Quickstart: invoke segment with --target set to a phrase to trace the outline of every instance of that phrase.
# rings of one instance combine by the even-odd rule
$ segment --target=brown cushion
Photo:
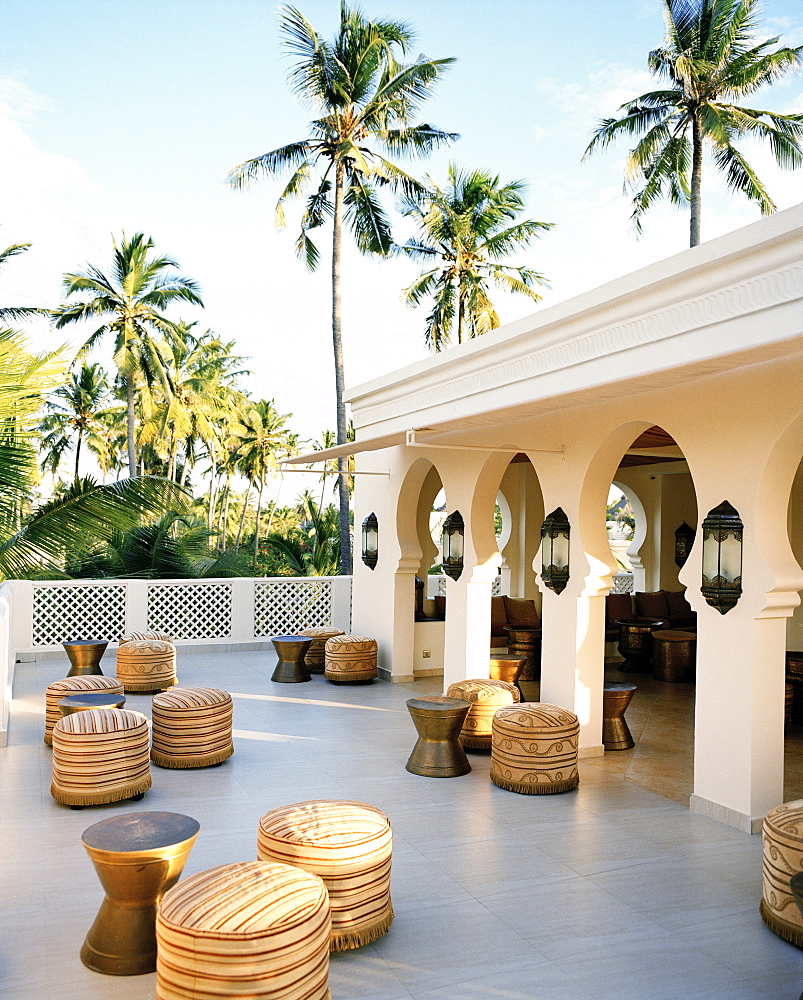
[[[630,594],[608,594],[606,597],[606,627],[612,626],[619,620],[624,620],[629,619],[633,616],[632,606],[632,602]]]
[[[663,591],[659,591],[652,593],[636,593],[635,597],[636,601],[637,615],[658,618],[665,618],[670,614],[667,602],[666,597]]]
[[[505,634],[504,628],[507,623],[507,616],[505,608],[505,598],[501,596],[496,596],[491,598],[491,633],[495,635],[501,635]]]
[[[539,627],[541,622],[533,600],[511,598],[505,595],[504,602],[507,616],[508,624],[512,626],[516,626],[526,628]]]
[[[665,591],[664,592],[670,615],[675,616],[684,616],[686,617],[694,615],[692,609],[685,596],[684,590],[679,592]]]

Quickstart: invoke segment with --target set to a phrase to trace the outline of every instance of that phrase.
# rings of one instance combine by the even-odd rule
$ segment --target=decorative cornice
[[[487,353],[482,355],[483,368],[449,380],[447,372],[479,362],[473,355],[455,358],[451,364],[420,373],[409,381],[422,387],[410,393],[401,381],[377,390],[379,396],[394,393],[397,397],[372,405],[358,405],[361,425],[377,424],[430,408],[601,359],[648,344],[658,344],[673,338],[803,298],[803,263],[784,268],[720,288],[713,292],[644,313],[634,318],[597,329],[493,365]],[[509,352],[514,345],[502,340],[488,353]],[[570,316],[557,325],[569,327],[587,319],[583,316]],[[654,367],[648,364],[644,370],[631,370],[627,375],[640,375]],[[537,328],[531,333],[535,338],[540,333]],[[687,352],[683,360],[691,360]]]

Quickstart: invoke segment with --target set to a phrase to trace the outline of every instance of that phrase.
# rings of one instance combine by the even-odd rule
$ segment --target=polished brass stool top
[[[470,772],[471,766],[458,738],[471,703],[465,700],[441,696],[411,698],[405,703],[418,733],[418,739],[405,767],[412,773],[434,777],[454,777]]]
[[[69,695],[59,700],[58,707],[62,717],[73,714],[77,712],[100,708],[122,708],[126,702],[126,696],[109,690]]]
[[[67,676],[98,675],[104,674],[99,665],[109,641],[93,640],[71,640],[62,644],[70,662],[71,666]]]
[[[277,664],[271,677],[271,681],[283,683],[296,683],[310,681],[311,677],[310,672],[305,663],[305,657],[312,643],[312,638],[299,635],[272,636],[271,641],[278,656]]]
[[[93,863],[106,895],[81,950],[80,959],[91,970],[112,975],[137,975],[156,971],[155,919],[158,905],[164,892],[178,880],[200,829],[198,821],[185,815],[169,812],[133,812],[101,821],[86,829],[82,835],[82,842]]]

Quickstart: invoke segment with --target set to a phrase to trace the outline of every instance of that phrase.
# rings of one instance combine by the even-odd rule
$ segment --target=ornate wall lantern
[[[702,582],[701,591],[707,602],[724,615],[735,606],[742,592],[741,582],[742,566],[743,524],[736,509],[726,500],[710,511],[702,523],[703,536],[702,551]]]
[[[442,537],[443,572],[455,580],[459,579],[463,569],[464,537],[464,521],[459,511],[455,511],[443,522]]]
[[[678,567],[682,568],[687,560],[694,542],[696,535],[695,530],[684,521],[675,531],[675,562]]]
[[[378,521],[376,516],[373,512],[366,517],[362,523],[362,560],[366,566],[373,570],[377,564],[378,556]]]
[[[564,511],[559,507],[544,519],[541,529],[542,582],[559,595],[565,588],[569,579],[569,550],[570,524]]]

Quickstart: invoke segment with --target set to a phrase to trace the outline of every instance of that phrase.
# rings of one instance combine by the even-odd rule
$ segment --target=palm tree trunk
[[[702,129],[699,112],[695,112],[692,118],[692,136],[693,152],[690,203],[691,212],[690,217],[690,248],[699,245],[701,238],[701,187],[703,154]]]
[[[82,432],[79,427],[76,448],[75,471],[75,479],[77,480],[79,476],[79,464],[82,442]]]
[[[134,394],[132,379],[130,376],[124,376],[126,392],[127,412],[127,443],[129,474],[130,478],[135,478],[137,474],[136,463],[134,429],[135,431],[135,417]]]
[[[465,309],[463,281],[458,277],[458,344],[463,343],[463,339],[465,318]]]
[[[345,169],[343,163],[337,163],[335,173],[334,212],[333,217],[332,290],[332,327],[335,373],[337,418],[337,445],[345,444],[347,440],[347,424],[344,397],[344,371],[341,318],[341,254]],[[352,572],[352,563],[349,516],[349,496],[347,476],[347,459],[341,456],[338,460],[339,521],[341,556],[341,573],[349,576]]]
[[[221,506],[221,516],[218,524],[219,538],[222,538],[222,552],[227,551],[228,539],[228,518],[231,488],[230,485],[231,475],[229,474],[222,489],[224,500]]]
[[[250,492],[250,483],[245,492],[243,500],[243,506],[238,531],[235,544],[235,549],[239,551],[240,544],[244,526],[248,503],[248,499]]]
[[[264,485],[264,481],[260,479],[258,495],[258,499],[256,515],[254,541],[254,560],[256,561],[258,554],[259,532],[260,527],[261,503]]]

